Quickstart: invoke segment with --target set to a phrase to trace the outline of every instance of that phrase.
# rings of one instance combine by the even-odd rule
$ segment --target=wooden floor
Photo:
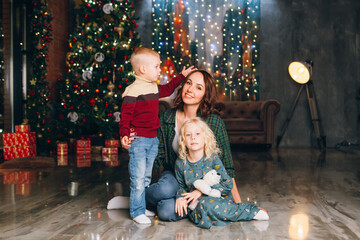
[[[0,176],[3,180],[0,185],[0,239],[170,239],[179,240],[202,239],[320,239],[360,239],[360,150],[342,151],[329,149],[324,156],[315,150],[303,149],[282,149],[278,152],[274,150],[267,152],[257,151],[245,152],[232,146],[233,157],[235,163],[237,184],[243,201],[254,202],[269,211],[270,221],[235,222],[225,227],[213,227],[209,230],[197,228],[187,219],[177,222],[163,222],[153,217],[151,226],[145,227],[134,223],[129,217],[128,210],[107,210],[106,205],[108,200],[115,195],[129,196],[129,182],[127,170],[127,153],[119,155],[118,162],[103,162],[100,156],[93,155],[91,158],[70,156],[67,161],[54,159],[55,166],[41,169],[34,164],[30,168],[20,162],[18,168],[1,169]]]

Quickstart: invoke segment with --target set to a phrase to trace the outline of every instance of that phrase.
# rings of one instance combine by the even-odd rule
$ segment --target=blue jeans
[[[135,137],[137,138],[133,141],[132,140],[131,146],[129,149],[129,154],[130,158],[129,163],[130,185],[130,216],[133,218],[145,213],[146,204],[145,203],[145,188],[150,185],[153,164],[158,152],[158,138]]]
[[[158,182],[151,184],[146,190],[146,204],[149,206],[156,206],[159,219],[163,221],[177,221],[186,217],[187,216],[180,217],[175,211],[176,194],[179,188],[177,180],[173,172],[169,171],[164,171],[161,176]]]

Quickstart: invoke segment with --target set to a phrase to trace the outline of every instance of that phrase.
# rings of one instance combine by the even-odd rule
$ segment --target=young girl
[[[180,131],[179,142],[179,157],[176,162],[175,169],[175,174],[180,186],[176,197],[175,212],[182,216],[187,213],[191,220],[196,226],[209,229],[212,225],[223,226],[235,221],[256,219],[257,220],[269,220],[268,214],[253,204],[245,203],[234,203],[232,199],[231,190],[233,186],[233,182],[227,173],[221,161],[217,155],[220,151],[218,147],[213,133],[206,123],[199,118],[193,118],[186,121],[183,125]],[[204,175],[214,168],[221,177],[220,183],[212,186],[213,189],[218,189],[221,193],[221,197],[217,198],[204,195],[194,188],[193,184],[195,180],[203,178]],[[199,202],[194,210],[187,209],[189,204],[199,198]]]

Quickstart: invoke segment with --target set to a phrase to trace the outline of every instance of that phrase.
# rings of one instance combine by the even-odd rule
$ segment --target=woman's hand
[[[197,200],[202,196],[202,192],[196,189],[195,190],[189,193],[183,193],[182,195],[186,200],[187,204],[191,203],[189,202],[193,203]]]
[[[187,205],[188,207],[187,200],[185,198],[181,197],[176,200],[175,207],[175,213],[176,213],[181,217],[183,217],[184,213],[187,215]]]
[[[128,150],[131,146],[132,145],[130,145],[132,141],[136,139],[136,133],[132,127],[130,130],[130,135],[129,137],[125,136],[120,139],[121,144],[124,149]]]

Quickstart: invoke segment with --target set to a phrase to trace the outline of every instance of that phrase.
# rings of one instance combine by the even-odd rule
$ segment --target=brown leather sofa
[[[275,115],[280,111],[280,103],[275,100],[267,100],[265,101],[231,101],[221,102],[217,104],[217,108],[221,109],[221,115],[224,122],[225,123],[229,138],[231,144],[246,144],[253,145],[262,144],[270,148],[274,141],[274,123]],[[159,117],[165,111],[170,108],[172,104],[168,101],[162,100],[159,103]]]
[[[270,148],[274,141],[274,120],[276,115],[280,109],[280,103],[275,100],[267,100],[265,101],[235,101],[223,102],[222,111],[222,118],[226,126],[229,138],[231,144],[249,144],[253,145],[258,144],[263,144]]]

